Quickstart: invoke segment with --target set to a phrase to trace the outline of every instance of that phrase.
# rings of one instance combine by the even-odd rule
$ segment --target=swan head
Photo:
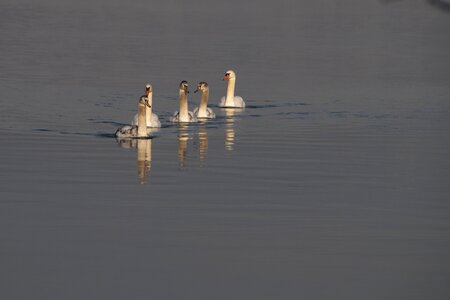
[[[139,104],[143,106],[147,106],[151,108],[151,104],[149,103],[149,99],[145,96],[141,96],[139,100]]]
[[[145,89],[145,93],[147,97],[151,92],[152,94],[152,88],[151,84],[147,83],[149,84],[146,84]]]
[[[235,71],[229,70],[227,72],[226,70],[225,76],[224,74],[223,80],[227,81],[231,79],[235,79],[236,77],[235,73],[233,72]]]
[[[197,85],[197,89],[193,92],[195,93],[199,91],[199,90],[203,92],[205,92],[209,90],[208,84],[205,82],[199,82]]]
[[[189,93],[188,86],[188,82],[184,80],[180,83],[179,87],[180,91],[180,92],[184,92],[185,94]]]

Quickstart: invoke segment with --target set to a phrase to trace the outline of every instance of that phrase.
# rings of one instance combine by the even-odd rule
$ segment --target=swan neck
[[[202,91],[201,100],[200,102],[198,114],[201,115],[206,115],[208,101],[209,95],[209,91],[204,91],[203,93]]]
[[[147,135],[146,113],[146,105],[140,104],[139,103],[138,112],[138,137],[146,137]]]
[[[179,118],[180,122],[189,122],[188,107],[187,95],[186,94],[184,91],[180,91],[180,107]]]
[[[236,79],[234,78],[232,78],[228,80],[227,93],[226,98],[226,102],[227,106],[233,104],[234,102],[235,84]]]
[[[148,115],[151,119],[152,113],[152,105],[153,107],[152,100],[152,93],[149,93],[148,97],[147,95],[148,101],[149,106],[146,106],[146,111],[147,117]]]

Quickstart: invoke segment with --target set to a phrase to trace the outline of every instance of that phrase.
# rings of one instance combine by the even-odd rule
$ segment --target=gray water
[[[0,299],[450,299],[450,75],[450,15],[443,2],[411,0],[395,1],[355,0],[329,1],[200,1],[137,1],[2,0],[0,4],[0,112],[2,144],[0,151]],[[218,119],[182,127],[170,124],[169,117],[178,107],[178,83],[188,79],[192,91],[199,80],[210,83],[210,103]],[[154,86],[154,109],[164,125],[151,140],[117,142],[112,133],[121,125],[130,122],[147,81]],[[231,67],[237,74],[236,94],[245,98],[248,107],[242,111],[221,109],[216,105],[227,87],[221,76]],[[191,93],[189,99],[191,109],[199,102],[199,95]]]

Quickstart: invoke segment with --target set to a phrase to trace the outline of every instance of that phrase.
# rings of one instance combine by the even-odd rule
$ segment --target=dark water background
[[[356,1],[272,1],[110,1],[2,0],[0,4],[0,114],[2,142],[0,153],[0,299],[450,299],[450,37],[450,14],[440,1]],[[211,87],[210,102],[218,117],[214,121],[182,127],[171,125],[167,119],[178,106],[177,91],[180,80],[189,80],[192,91],[196,82],[207,81]],[[154,86],[154,110],[164,124],[153,140],[119,144],[111,135],[119,125],[129,122],[137,109],[137,101],[148,81]],[[227,85],[220,79],[229,67],[237,71],[237,94],[245,98],[248,106],[244,111],[222,110],[216,106]],[[198,94],[189,94],[191,108],[200,101]]]

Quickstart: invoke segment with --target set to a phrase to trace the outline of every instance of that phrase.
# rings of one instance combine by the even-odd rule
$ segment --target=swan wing
[[[151,114],[153,115],[146,115],[147,128],[148,127],[155,127],[160,128],[161,126],[161,122],[160,124],[159,117],[154,113]],[[133,118],[131,122],[131,125],[137,126],[138,122],[138,114],[136,114]]]
[[[170,116],[170,121],[173,122],[178,122],[179,120],[179,111],[176,111],[172,116],[171,118]]]
[[[207,115],[209,119],[217,118],[216,117],[216,116],[214,112],[211,108],[208,107],[207,110]]]
[[[196,116],[192,111],[188,111],[189,117],[189,122],[196,122],[198,121]]]
[[[224,95],[220,100],[219,103],[219,107],[224,107],[225,106],[226,98]]]
[[[219,103],[219,107],[232,107],[241,108],[245,108],[245,103],[242,97],[240,96],[235,96],[233,100],[233,102],[234,102],[232,106],[226,106],[226,96],[222,97]]]
[[[234,99],[234,103],[235,107],[244,108],[245,108],[245,103],[242,97],[240,96],[235,96]]]
[[[126,125],[121,127],[116,131],[115,136],[119,138],[126,138],[135,137],[137,134],[137,126],[130,125]]]
[[[158,128],[162,127],[158,116],[154,113],[153,112],[149,121],[147,118],[147,127]]]
[[[138,122],[138,114],[135,114],[131,122],[131,125],[137,126]]]
[[[205,118],[212,119],[216,117],[216,116],[212,109],[208,107],[207,106],[206,112],[206,116],[199,117],[198,112],[199,108],[197,107],[196,107],[193,112],[195,116],[199,119],[200,118]]]

